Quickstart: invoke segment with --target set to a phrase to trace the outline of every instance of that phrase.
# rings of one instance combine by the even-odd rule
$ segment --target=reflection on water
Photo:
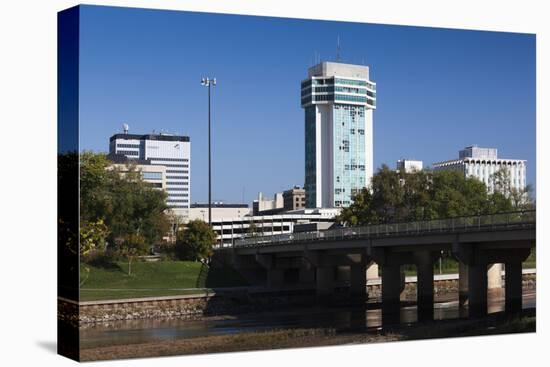
[[[80,348],[88,348],[113,345],[119,345],[204,336],[233,334],[234,333],[264,331],[276,329],[307,328],[332,328],[338,331],[344,331],[353,328],[378,328],[382,326],[381,308],[371,308],[369,303],[366,311],[364,307],[327,307],[315,306],[311,308],[285,311],[258,313],[219,318],[208,318],[200,320],[165,319],[133,320],[111,322],[107,324],[99,324],[80,330]],[[436,298],[436,303],[434,307],[434,319],[439,320],[459,318],[458,300],[439,302]],[[504,298],[502,292],[491,295],[488,299],[488,313],[504,311]],[[401,307],[401,323],[413,323],[417,321],[416,306]],[[524,292],[523,303],[523,309],[536,308],[536,295],[534,291]]]

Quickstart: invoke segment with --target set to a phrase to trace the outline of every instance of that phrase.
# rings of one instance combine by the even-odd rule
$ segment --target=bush
[[[178,234],[175,247],[175,254],[178,259],[185,260],[198,261],[208,259],[212,254],[212,248],[216,240],[216,233],[212,230],[208,224],[201,220],[194,220],[189,222],[184,230]]]

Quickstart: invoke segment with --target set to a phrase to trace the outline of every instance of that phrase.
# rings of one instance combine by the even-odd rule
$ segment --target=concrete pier
[[[511,313],[516,313],[522,311],[522,265],[520,261],[511,261],[505,264],[505,308],[506,312]]]
[[[359,264],[355,265],[350,265],[350,294],[354,299],[359,300],[366,300],[367,294],[366,287],[367,281],[366,270],[366,266],[363,264]]]
[[[299,270],[299,282],[303,284],[313,283],[315,280],[315,269],[311,267],[301,267]]]
[[[316,287],[317,295],[322,298],[327,298],[333,295],[334,289],[334,282],[335,268],[331,266],[321,266],[316,268]]]
[[[272,269],[267,269],[267,286],[271,288],[279,288],[283,286],[284,284],[284,269],[270,268]]]
[[[487,266],[485,263],[468,265],[468,295],[469,293],[468,301],[469,317],[479,317],[487,315]]]
[[[420,321],[433,320],[434,312],[434,282],[433,259],[431,253],[428,251],[420,251],[415,254],[417,270],[417,294],[418,318]]]
[[[382,319],[384,324],[388,324],[399,323],[400,319],[400,295],[402,290],[401,273],[400,265],[396,264],[387,264],[382,267]]]

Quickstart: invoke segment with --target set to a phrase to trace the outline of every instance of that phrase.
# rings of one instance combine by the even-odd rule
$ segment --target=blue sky
[[[342,62],[370,65],[371,79],[377,83],[377,109],[374,113],[374,167],[386,164],[393,168],[398,158],[422,159],[425,165],[458,157],[458,150],[473,144],[498,148],[500,158],[528,159],[527,182],[535,184],[535,35],[336,22],[107,7],[83,6],[81,16],[80,104],[80,149],[108,151],[108,137],[120,131],[123,122],[129,123],[131,133],[149,133],[154,130],[189,135],[192,149],[191,202],[206,202],[207,196],[207,90],[199,84],[202,76],[217,77],[218,83],[213,92],[213,200],[250,203],[260,190],[268,195],[304,182],[304,113],[300,105],[300,81],[304,80],[317,52],[324,61],[334,61],[336,54],[336,39],[340,38]]]

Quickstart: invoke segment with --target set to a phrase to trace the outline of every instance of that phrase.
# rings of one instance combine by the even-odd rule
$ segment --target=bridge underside
[[[459,302],[463,315],[467,306],[469,317],[478,317],[487,314],[487,289],[491,283],[499,284],[493,279],[488,278],[488,270],[492,264],[505,264],[505,300],[507,313],[520,311],[522,306],[522,262],[526,260],[535,244],[535,232],[533,228],[520,229],[509,231],[485,232],[458,234],[438,234],[413,237],[409,236],[339,241],[328,241],[298,244],[287,244],[227,249],[223,251],[233,266],[244,274],[253,275],[257,281],[263,281],[267,287],[276,288],[292,285],[313,286],[320,301],[330,300],[341,295],[337,290],[346,289],[351,300],[363,303],[367,297],[367,278],[377,278],[380,266],[382,289],[382,307],[383,323],[399,322],[400,304],[400,295],[404,288],[403,265],[414,264],[417,270],[417,300],[419,320],[431,320],[434,315],[434,277],[433,266],[442,251],[450,251],[459,263]],[[499,270],[489,272],[490,277],[501,279]]]

